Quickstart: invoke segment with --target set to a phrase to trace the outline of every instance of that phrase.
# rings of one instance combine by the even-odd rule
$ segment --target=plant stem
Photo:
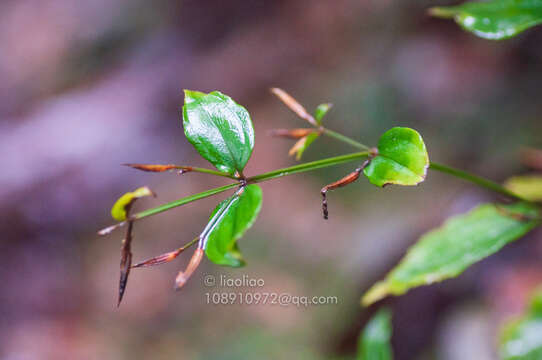
[[[322,168],[362,159],[366,158],[369,152],[365,151],[361,152],[338,156],[301,164],[286,168],[276,170],[265,173],[247,178],[247,183],[257,183],[297,173],[315,170]]]
[[[368,157],[369,151],[363,151],[319,160],[300,164],[285,168],[279,169],[265,173],[246,178],[245,183],[258,183],[298,173],[311,171],[344,163],[363,159]],[[529,201],[510,191],[499,184],[492,181],[467,172],[431,161],[429,169],[442,172],[470,182],[476,185],[509,197],[523,201]],[[132,216],[131,219],[133,221],[161,213],[176,207],[223,192],[241,185],[241,181],[233,183],[212,189],[167,203],[160,206],[142,211]],[[367,146],[339,133],[328,129],[323,128],[323,133],[340,141],[351,145],[359,149],[368,150]],[[214,170],[198,168],[192,170],[231,178],[231,176]],[[104,235],[110,232],[117,227],[121,226],[126,222],[121,222],[100,231],[99,234]]]
[[[442,172],[470,182],[476,185],[518,200],[524,201],[528,201],[528,200],[515,193],[510,191],[501,185],[488,179],[445,165],[434,162],[430,162],[430,169],[436,171]],[[324,128],[323,133],[343,142],[351,145],[360,149],[368,149],[367,146],[359,142],[344,135],[335,132]]]
[[[369,150],[369,147],[361,143],[341,134],[326,128],[323,128],[323,133],[328,136],[336,139],[340,141],[348,144],[362,150]]]
[[[200,199],[204,198],[226,191],[235,187],[239,185],[238,183],[233,183],[223,186],[212,189],[199,193],[171,202],[165,204],[160,206],[139,212],[132,216],[133,220],[137,220],[160,213],[176,207],[181,206]]]
[[[509,197],[517,199],[523,201],[529,201],[516,194],[510,191],[499,184],[495,182],[464,171],[456,168],[434,162],[430,162],[430,169],[451,175],[457,177],[493,191]]]
[[[210,174],[214,175],[228,178],[236,180],[238,178],[233,175],[232,175],[222,172],[210,169],[195,167],[191,167],[179,166],[178,168],[181,170],[189,168],[188,172],[196,172]]]
[[[250,177],[246,179],[246,183],[258,183],[285,176],[319,169],[366,158],[369,152],[358,152],[324,159],[292,166]],[[240,181],[199,193],[167,203],[160,206],[142,211],[133,215],[130,220],[134,221],[139,220],[189,203],[201,199],[226,191],[241,185]],[[121,222],[109,227],[98,232],[101,236],[107,234],[118,227],[122,226],[126,222]]]

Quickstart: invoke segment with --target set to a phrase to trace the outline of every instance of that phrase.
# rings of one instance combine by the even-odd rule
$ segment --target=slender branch
[[[281,177],[291,175],[297,173],[310,171],[344,163],[367,158],[369,154],[366,150],[365,152],[361,152],[338,156],[301,164],[286,168],[276,170],[250,177],[246,179],[247,183],[257,183]]]
[[[368,150],[319,160],[300,164],[285,168],[279,169],[265,173],[246,178],[245,183],[258,183],[298,173],[306,172],[367,158],[369,154]],[[512,192],[495,182],[469,173],[461,170],[437,163],[431,161],[430,169],[442,172],[470,182],[479,186],[509,197],[523,201],[528,201],[519,195]],[[173,208],[181,206],[200,199],[215,195],[233,188],[239,186],[239,182],[233,183],[212,189],[164,204],[160,206],[142,211],[133,215],[130,220],[134,221],[164,212]],[[323,129],[323,133],[338,140],[364,150],[368,149],[368,147],[348,137],[328,129]],[[102,230],[97,234],[104,235],[125,224],[125,222],[121,222]],[[203,169],[213,173],[213,170]]]
[[[323,129],[323,134],[336,139],[340,141],[362,150],[369,150],[369,147],[361,143],[350,138],[339,133],[326,128]]]
[[[281,177],[303,172],[311,171],[340,164],[363,159],[368,156],[368,152],[359,152],[305,163],[289,167],[276,170],[262,174],[247,178],[244,182],[249,183],[258,183]],[[189,203],[201,199],[220,193],[239,186],[240,182],[236,182],[224,186],[215,188],[164,204],[160,206],[142,211],[133,215],[129,220],[133,221],[139,220]],[[100,235],[105,235],[117,228],[125,224],[125,222],[121,222],[97,232]]]
[[[202,173],[211,174],[217,176],[225,177],[228,178],[236,180],[237,178],[236,176],[225,173],[218,171],[210,169],[194,167],[189,167],[190,169],[189,171]],[[186,167],[180,167],[181,172],[182,170]]]
[[[448,174],[467,181],[479,186],[509,197],[522,201],[528,201],[528,200],[509,190],[497,183],[488,179],[475,175],[462,170],[438,163],[434,162],[430,162],[430,169],[436,171]],[[368,149],[367,146],[359,142],[344,135],[335,132],[324,128],[323,133],[336,139],[360,149]]]
[[[509,197],[517,199],[523,201],[528,201],[528,200],[510,191],[501,185],[497,183],[492,181],[456,168],[434,162],[430,162],[430,169],[451,175],[457,177],[493,191]]]
[[[189,203],[198,200],[223,192],[238,186],[238,183],[234,183],[215,188],[199,193],[190,196],[171,202],[167,203],[157,207],[145,210],[135,214],[133,217],[133,220],[137,220],[163,212]]]

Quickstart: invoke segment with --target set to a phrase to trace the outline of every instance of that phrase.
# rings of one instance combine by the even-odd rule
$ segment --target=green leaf
[[[392,332],[391,323],[391,312],[387,309],[380,309],[373,317],[366,326],[358,340],[358,349],[357,360],[391,360],[393,357],[390,341]]]
[[[362,298],[363,305],[369,305],[388,295],[400,295],[412,288],[441,281],[449,278],[456,277],[471,265],[497,252],[505,245],[519,238],[535,227],[540,224],[540,211],[536,206],[526,203],[518,203],[509,205],[484,204],[479,206],[467,213],[451,218],[440,227],[423,235],[419,241],[409,249],[406,255],[396,267],[386,276],[385,280],[377,283]]]
[[[244,262],[237,246],[237,240],[242,237],[246,230],[250,228],[256,219],[261,208],[262,200],[262,192],[259,186],[254,184],[246,186],[241,194],[225,200],[216,207],[210,217],[211,221],[218,212],[224,210],[224,211],[213,227],[208,236],[206,250],[206,254],[209,259],[216,264],[237,267],[243,266]]]
[[[317,124],[320,125],[322,124],[322,120],[323,118],[332,107],[334,105],[330,103],[324,103],[319,105],[318,105],[315,111],[314,116],[315,119]]]
[[[502,328],[500,336],[499,346],[500,358],[503,360],[537,360],[542,359],[542,311],[541,307],[542,301],[542,289],[538,289],[535,293],[531,301],[531,305],[526,314],[522,317],[518,319],[510,321]]]
[[[452,18],[464,29],[482,38],[494,40],[499,40],[512,37],[529,28],[542,23],[542,0],[492,0],[494,1],[467,2],[457,6],[443,7],[435,7],[430,10],[430,14],[437,17],[448,18]]]
[[[217,91],[206,94],[200,92],[185,90],[185,102],[183,108],[183,122],[185,135],[191,144],[195,147],[199,154],[215,166],[218,170],[232,175],[236,172],[241,173],[250,157],[254,146],[254,131],[250,116],[246,109],[236,103],[229,97]]]
[[[314,132],[298,140],[292,148],[290,149],[289,154],[291,155],[296,154],[296,160],[300,160],[302,156],[305,151],[320,135],[319,133],[315,132]]]
[[[412,129],[403,127],[396,127],[389,130],[382,135],[378,144],[378,155],[371,160],[369,164],[364,168],[364,173],[373,184],[381,187],[388,184],[409,185],[415,185],[424,181],[429,164],[429,160],[426,148],[422,138],[418,132]]]
[[[128,192],[123,195],[116,201],[111,210],[111,214],[113,218],[119,221],[123,221],[127,219],[127,214],[134,201],[139,198],[147,196],[154,196],[154,193],[147,187],[141,187],[132,192]]]
[[[504,186],[509,190],[519,195],[528,200],[533,201],[542,201],[542,175],[527,175],[525,176],[516,176],[509,179],[505,182]]]

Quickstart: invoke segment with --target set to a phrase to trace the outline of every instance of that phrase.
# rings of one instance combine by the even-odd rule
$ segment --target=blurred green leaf
[[[535,227],[540,224],[540,211],[536,206],[526,203],[518,203],[509,205],[484,204],[479,206],[467,213],[450,218],[444,225],[423,235],[418,242],[409,249],[406,255],[399,264],[386,276],[385,280],[377,283],[362,298],[363,305],[369,305],[388,295],[400,295],[415,287],[441,281],[458,275],[471,265],[498,251],[505,245],[519,238]]]
[[[473,33],[478,36],[486,39],[499,40],[512,37],[529,28],[542,23],[542,0],[492,0],[494,1],[467,2],[457,6],[441,7],[435,7],[430,9],[430,14],[437,17],[448,18],[452,18],[462,27],[466,30]]]
[[[358,340],[358,349],[357,360],[391,360],[393,357],[390,341],[392,333],[391,322],[391,312],[387,309],[380,309],[373,317],[365,327]]]
[[[542,175],[527,175],[525,176],[516,176],[509,179],[505,182],[504,186],[509,190],[519,195],[528,200],[533,201],[542,201]]]
[[[216,264],[237,267],[243,266],[244,262],[237,246],[237,240],[242,237],[246,230],[250,228],[256,219],[261,208],[262,200],[262,193],[261,188],[257,185],[252,184],[245,187],[243,192],[239,195],[225,200],[216,207],[210,217],[211,220],[220,210],[225,210],[212,229],[208,237],[206,251],[207,257]]]
[[[378,155],[372,159],[368,166],[365,167],[364,173],[373,184],[381,187],[388,184],[409,185],[415,185],[424,181],[429,164],[429,160],[426,148],[422,138],[418,132],[412,129],[403,127],[396,127],[389,130],[382,135],[378,144]]]
[[[542,359],[542,289],[538,289],[535,293],[531,301],[531,305],[526,314],[520,318],[509,322],[502,328],[500,336],[499,347],[500,356],[502,360],[537,360]]]
[[[127,214],[131,206],[136,199],[147,196],[154,196],[154,193],[147,187],[141,187],[132,192],[128,192],[123,195],[116,201],[111,210],[111,214],[113,218],[119,221],[123,221],[127,219]]]
[[[314,117],[318,125],[321,125],[323,117],[327,114],[328,111],[332,108],[333,104],[329,103],[325,103],[318,105],[315,111]]]
[[[289,151],[289,155],[291,156],[295,154],[296,154],[296,160],[300,160],[303,154],[308,147],[318,138],[320,134],[316,132],[313,132],[306,136],[305,136],[297,141],[294,145]]]
[[[241,173],[250,157],[254,146],[254,131],[250,116],[246,109],[236,103],[229,97],[217,91],[206,94],[200,92],[185,90],[185,102],[183,108],[183,122],[185,135],[190,142],[202,156],[221,171],[232,175],[236,172]]]

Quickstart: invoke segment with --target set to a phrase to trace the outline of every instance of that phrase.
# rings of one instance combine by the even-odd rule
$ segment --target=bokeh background
[[[321,219],[319,188],[353,170],[355,163],[263,183],[264,204],[258,221],[239,243],[249,266],[242,269],[221,268],[205,262],[182,292],[172,291],[175,274],[186,265],[189,253],[162,267],[133,270],[122,307],[116,308],[121,231],[99,239],[95,231],[112,223],[108,211],[117,196],[146,184],[158,193],[158,198],[141,200],[135,208],[146,209],[226,182],[200,174],[146,174],[118,165],[129,162],[208,166],[184,138],[181,123],[182,89],[224,92],[249,109],[256,129],[256,148],[245,173],[253,174],[295,164],[286,154],[292,142],[267,136],[269,129],[305,125],[268,92],[273,85],[286,89],[310,110],[323,101],[336,104],[325,120],[329,127],[372,145],[386,129],[396,125],[414,127],[424,136],[431,158],[502,181],[508,176],[529,171],[521,162],[520,151],[523,146],[542,146],[540,87],[542,79],[542,30],[536,28],[508,41],[491,43],[461,31],[453,22],[429,18],[425,9],[435,2],[382,0],[290,1],[57,0],[5,0],[0,3],[0,231],[0,358],[5,359],[324,359],[353,357],[359,331],[378,307],[386,304],[394,310],[393,346],[397,359],[493,359],[498,325],[523,309],[526,294],[542,280],[542,232],[536,231],[468,270],[457,279],[418,289],[365,310],[358,305],[361,294],[392,267],[419,236],[448,217],[497,197],[463,182],[431,171],[426,182],[416,188],[375,188],[364,179],[330,195],[330,221]],[[174,249],[197,235],[223,194],[136,223],[133,250],[136,261]],[[255,291],[248,289],[214,289],[203,286],[204,275],[264,279],[267,292],[287,292],[302,296],[337,296],[339,304],[308,307],[250,306],[217,306],[206,304],[206,293],[222,290]],[[305,161],[354,151],[330,139],[319,139],[305,154]]]

